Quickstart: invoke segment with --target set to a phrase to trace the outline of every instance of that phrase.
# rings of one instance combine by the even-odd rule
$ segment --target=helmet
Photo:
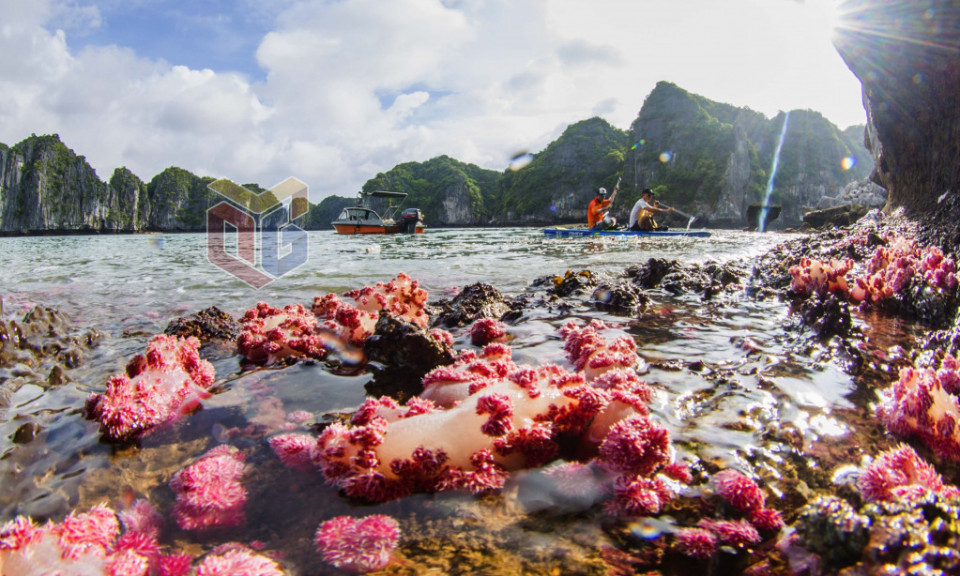
[[[602,197],[606,197],[607,195],[607,191],[605,188],[601,187],[600,187],[597,192],[597,196],[598,195]]]

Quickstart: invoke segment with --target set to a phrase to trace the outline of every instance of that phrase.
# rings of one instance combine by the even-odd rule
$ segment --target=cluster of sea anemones
[[[137,436],[161,424],[170,422],[192,409],[203,399],[209,397],[207,390],[213,383],[215,378],[213,365],[199,357],[199,341],[192,337],[185,339],[159,334],[149,342],[145,354],[135,356],[127,365],[126,372],[110,378],[103,394],[91,394],[86,403],[87,416],[99,421],[104,435],[112,440],[126,440]]]

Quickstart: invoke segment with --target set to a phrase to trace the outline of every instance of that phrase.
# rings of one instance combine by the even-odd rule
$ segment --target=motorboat
[[[360,193],[357,205],[344,208],[340,214],[332,223],[338,234],[394,234],[398,233],[421,234],[426,227],[423,222],[423,216],[419,208],[407,208],[397,215],[407,194],[403,192],[376,190]],[[375,202],[386,206],[380,214],[374,208]]]

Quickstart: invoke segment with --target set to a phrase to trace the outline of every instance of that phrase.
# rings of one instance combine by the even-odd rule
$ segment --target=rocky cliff
[[[500,178],[502,192],[496,215],[497,221],[525,223],[585,221],[586,208],[600,186],[612,190],[623,167],[624,152],[627,146],[627,133],[598,118],[593,118],[570,125],[559,138],[533,157],[529,164],[517,170],[506,170]]]
[[[33,136],[11,147],[0,145],[0,233],[17,234],[61,232],[205,231],[205,210],[218,199],[205,186],[213,179],[199,177],[179,168],[169,168],[146,184],[126,168],[117,168],[108,182],[103,182],[82,156],[78,156],[61,141],[58,135]]]
[[[440,156],[424,162],[409,162],[398,165],[386,173],[379,173],[363,185],[363,191],[380,190],[400,191],[409,193],[405,207],[416,207],[421,209],[428,224],[432,226],[465,226],[489,223],[499,194],[498,172],[463,163],[446,156]]]
[[[622,176],[621,191],[614,205],[614,216],[624,222],[642,187],[654,188],[662,202],[698,216],[703,226],[746,228],[749,205],[764,201],[783,206],[775,227],[799,226],[805,211],[845,202],[844,188],[867,177],[873,165],[859,129],[841,131],[816,112],[797,110],[769,119],[759,113],[693,95],[672,84],[660,82],[650,94],[628,132],[596,117],[570,125],[556,141],[534,155],[526,166],[501,173],[442,156],[423,162],[406,162],[365,182],[363,190],[383,189],[408,192],[406,207],[420,207],[429,226],[515,225],[584,222],[586,207],[600,185],[611,189]],[[167,168],[146,184],[125,168],[117,169],[108,182],[102,182],[88,164],[53,135],[29,138],[12,147],[0,145],[0,233],[73,232],[204,231],[206,210],[221,198],[206,188],[211,180],[176,167]],[[303,225],[310,229],[327,228],[343,206],[356,199],[335,197],[312,207]],[[778,168],[772,175],[775,156]],[[889,162],[889,154],[878,156]]]
[[[796,110],[769,119],[747,108],[739,108],[691,94],[672,84],[661,81],[647,98],[630,131],[632,145],[626,153],[624,179],[633,189],[652,188],[670,204],[699,215],[714,226],[737,227],[745,226],[748,205],[764,201],[783,206],[778,225],[798,226],[804,213],[818,206],[824,197],[838,197],[844,186],[868,176],[870,172],[870,156],[859,137],[839,129],[817,112]],[[775,157],[777,170],[773,172]]]
[[[847,0],[840,5],[841,25],[835,44],[848,66],[861,81],[868,122],[865,138],[876,163],[872,179],[889,191],[888,211],[903,207],[908,215],[924,215],[927,222],[947,235],[950,244],[960,244],[960,92],[960,4],[955,0]]]

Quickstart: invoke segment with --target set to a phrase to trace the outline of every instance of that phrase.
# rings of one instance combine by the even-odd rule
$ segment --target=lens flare
[[[788,129],[790,114],[788,110],[784,117],[784,120],[775,152],[769,178],[762,205],[762,209],[759,213],[758,231],[764,232],[769,208],[769,200],[773,190],[781,152]]]
[[[856,166],[857,162],[857,158],[854,156],[846,156],[841,161],[841,168],[846,171],[851,169]]]
[[[534,158],[533,154],[525,151],[522,151],[512,156],[508,168],[511,171],[519,171],[530,163]]]
[[[663,151],[659,156],[659,161],[662,163],[669,163],[673,158],[673,153],[669,151]]]
[[[641,139],[633,145],[631,147],[632,150],[634,150],[641,146],[645,144],[645,139]]]

